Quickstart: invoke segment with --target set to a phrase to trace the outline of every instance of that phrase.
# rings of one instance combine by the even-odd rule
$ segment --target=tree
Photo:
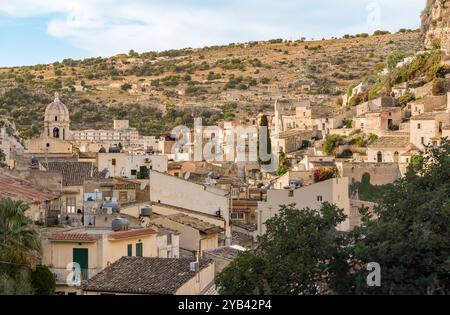
[[[333,154],[338,145],[341,144],[344,139],[342,136],[335,134],[331,134],[333,135],[327,135],[325,139],[325,141],[323,145],[323,149],[326,154],[329,155]]]
[[[372,215],[364,211],[363,225],[354,232],[353,265],[362,266],[370,262],[377,262],[381,265],[382,286],[370,288],[366,284],[367,271],[363,268],[351,275],[354,286],[354,293],[361,294],[450,294],[450,288],[450,155],[450,146],[448,141],[444,141],[442,148],[428,148],[422,159],[418,159],[416,163],[410,165],[404,178],[397,182],[385,191]]]
[[[276,173],[277,176],[282,176],[288,172],[289,171],[289,167],[287,165],[287,159],[286,155],[282,150],[279,155],[279,166],[275,173]]]
[[[56,285],[54,276],[50,270],[45,266],[37,266],[35,271],[31,272],[31,282],[35,290],[36,294],[41,295],[50,295],[54,294]]]
[[[25,213],[28,209],[27,205],[20,201],[15,201],[8,199],[0,199],[0,261],[3,261],[0,265],[0,293],[16,292],[29,293],[29,270],[31,265],[35,259],[35,255],[40,249],[40,241],[37,232],[30,227],[31,221],[26,217]],[[14,283],[13,287],[10,283]]]
[[[261,117],[260,128],[265,128],[267,132],[267,141],[266,152],[264,153],[271,155],[272,153],[272,148],[270,135],[268,118],[266,117],[268,116],[264,115]],[[271,163],[271,159],[270,159],[267,161],[262,161],[260,158],[260,144],[261,140],[258,136],[258,159],[260,164],[263,165],[270,165]]]
[[[139,57],[139,53],[136,52],[132,49],[131,49],[128,54],[129,57],[131,58],[135,58]]]
[[[27,205],[20,201],[14,201],[8,198],[8,199],[0,199],[0,259],[4,261],[20,264],[29,264],[33,261],[35,252],[40,250],[40,241],[37,232],[30,227],[31,221],[26,217],[25,213],[28,209]]]
[[[258,238],[258,246],[256,250],[247,252],[241,255],[222,271],[216,280],[216,284],[221,294],[237,295],[248,294],[271,294],[280,295],[318,294],[327,292],[326,284],[332,288],[339,283],[337,276],[347,273],[342,247],[343,236],[336,232],[335,227],[346,219],[343,210],[324,202],[320,210],[305,209],[299,210],[292,205],[288,206],[282,206],[278,214],[266,222],[267,231],[265,235]]]
[[[0,162],[4,162],[6,158],[6,156],[2,149],[0,149]]]
[[[121,85],[121,89],[124,91],[127,91],[131,89],[132,87],[132,85],[128,83],[124,83],[125,84]]]

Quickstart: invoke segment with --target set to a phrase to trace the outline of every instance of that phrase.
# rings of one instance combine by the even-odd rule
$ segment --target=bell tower
[[[59,93],[55,93],[55,97],[53,102],[48,105],[45,111],[44,122],[44,137],[57,139],[64,140],[68,140],[70,131],[70,121],[69,112],[66,106],[60,101]]]

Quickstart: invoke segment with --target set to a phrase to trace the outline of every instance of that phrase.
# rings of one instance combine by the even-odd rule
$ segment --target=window
[[[67,197],[66,200],[66,209],[67,213],[75,213],[76,211],[76,198],[74,197]]]
[[[417,124],[417,129],[421,129],[421,124],[419,124],[421,123]]]
[[[137,243],[136,246],[136,257],[143,257],[143,244],[141,243]]]
[[[234,220],[245,220],[245,214],[242,212],[234,212],[232,213],[231,214],[231,219]]]
[[[112,165],[115,166],[116,164],[116,159],[112,159]]]
[[[323,196],[317,196],[317,200],[318,202],[322,202],[323,200]]]
[[[421,144],[424,145],[425,144],[425,140],[424,137],[421,137]]]
[[[377,161],[378,163],[382,163],[383,161],[383,155],[381,151],[377,153]]]
[[[132,255],[132,244],[128,244],[127,249],[127,256],[131,257]]]
[[[58,117],[56,115],[55,117],[55,122],[59,121],[58,120]]]
[[[172,245],[172,234],[170,233],[168,234],[167,235],[167,245]]]
[[[119,191],[119,202],[127,202],[128,200],[128,192],[126,191]]]

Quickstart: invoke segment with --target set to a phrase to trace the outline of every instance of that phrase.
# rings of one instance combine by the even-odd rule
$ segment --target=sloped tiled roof
[[[173,259],[169,258],[131,257],[123,257],[96,275],[85,283],[82,288],[85,291],[135,294],[162,295],[172,295],[187,282],[195,276],[195,272],[189,270],[192,259],[186,258],[177,258]],[[214,261],[210,260],[200,260],[199,270],[202,270],[210,265]]]
[[[65,242],[63,241],[72,242],[94,242],[98,239],[93,235],[92,235],[85,233],[58,233],[51,235],[49,238],[50,241],[54,241]]]
[[[422,113],[422,114],[411,117],[411,120],[435,120],[437,115],[441,114],[438,112],[425,112],[427,113]]]
[[[85,162],[61,162],[49,162],[47,166],[46,162],[42,165],[50,171],[57,172],[61,173],[63,178],[63,186],[78,186],[83,185],[84,181],[94,179],[99,179],[103,178],[93,163]]]
[[[369,148],[406,148],[409,146],[410,142],[410,138],[407,136],[394,136],[392,137],[381,137],[369,146]]]
[[[153,234],[154,234],[158,233],[152,229],[138,229],[125,231],[115,232],[109,234],[109,239],[116,240],[120,240],[134,237],[145,236]]]
[[[35,202],[44,202],[54,200],[58,198],[58,196],[50,192],[40,188],[32,185],[26,182],[12,177],[0,175],[0,197],[7,197],[16,198],[20,200]]]
[[[213,234],[223,232],[224,230],[223,228],[212,224],[201,220],[197,218],[193,217],[180,213],[176,214],[167,216],[167,218],[173,221],[181,224],[186,225],[198,230],[203,233],[208,234]]]

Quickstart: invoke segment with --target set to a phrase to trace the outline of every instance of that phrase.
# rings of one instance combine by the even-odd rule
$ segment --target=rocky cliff
[[[425,45],[428,48],[432,48],[438,46],[447,50],[450,54],[450,0],[427,0],[427,5],[422,14],[422,29],[424,37]]]

